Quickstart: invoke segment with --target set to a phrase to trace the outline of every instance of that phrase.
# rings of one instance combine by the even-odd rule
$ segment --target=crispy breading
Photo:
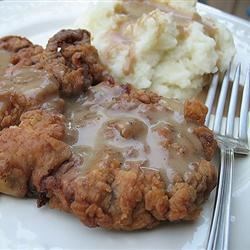
[[[20,122],[20,118],[21,114],[28,110],[32,110],[40,108],[55,111],[62,112],[64,105],[64,101],[59,97],[58,84],[46,71],[37,69],[33,66],[22,66],[14,69],[11,73],[9,72],[4,75],[0,80],[0,129],[8,127],[12,125],[18,125]]]
[[[186,101],[184,106],[176,101],[164,99],[152,92],[134,89],[130,84],[118,85],[109,77],[99,59],[96,49],[90,45],[90,34],[84,30],[62,30],[50,39],[45,50],[24,38],[12,36],[0,39],[0,48],[13,52],[10,63],[0,81],[0,131],[0,179],[0,192],[17,197],[38,197],[38,206],[44,205],[48,202],[51,207],[74,214],[87,226],[129,231],[153,227],[162,222],[167,221],[194,220],[200,213],[202,204],[216,185],[217,177],[216,169],[210,162],[215,152],[217,145],[212,132],[203,125],[208,108],[196,100]],[[63,100],[59,98],[59,90],[65,95],[81,95],[78,99],[72,98],[65,111],[65,118],[54,110],[62,112]],[[95,84],[85,94],[81,96],[82,91]],[[33,77],[22,78],[22,74]],[[111,81],[100,83],[104,79]],[[70,141],[71,147],[64,141]],[[71,141],[66,139],[72,135]],[[70,98],[65,98],[68,103]]]
[[[68,145],[63,142],[65,131],[65,127],[63,118],[61,115],[51,114],[41,110],[36,110],[25,113],[21,118],[21,123],[19,127],[15,126],[4,129],[0,132],[0,193],[4,193],[18,197],[24,197],[33,189],[32,191],[39,191],[41,180],[52,172],[56,170],[60,165],[71,157],[71,151]]]
[[[2,104],[0,110],[0,130],[3,128],[11,126],[9,125],[14,125],[18,123],[21,115],[24,111],[26,107],[27,101],[25,97],[25,96],[15,93],[9,92],[5,92],[1,93],[0,91],[0,104]]]
[[[203,125],[205,121],[206,115],[208,111],[207,107],[201,102],[201,101],[193,99],[195,100],[186,100],[184,104],[184,111],[185,119],[189,120],[190,121],[195,122],[199,125]]]
[[[89,86],[94,85],[111,78],[107,73],[104,66],[101,64],[97,50],[90,43],[90,34],[88,31],[80,29],[74,30],[69,29],[60,31],[50,38],[43,54],[43,65],[47,71],[51,73],[57,80],[63,93],[69,95],[82,93],[83,90],[87,90]]]
[[[5,36],[7,37],[0,38],[0,49],[2,49],[6,50],[11,53],[10,63],[14,64],[12,65],[17,65],[18,67],[22,65],[29,66],[34,65],[40,62],[40,57],[43,52],[43,50],[42,46],[38,45],[33,45],[33,43],[26,38],[25,37],[15,36]],[[10,70],[13,70],[13,66],[12,69]]]
[[[217,176],[215,168],[208,162],[204,160],[197,163],[195,171],[187,173],[185,179],[174,184],[171,192],[166,192],[166,182],[158,172],[149,169],[145,170],[135,165],[125,169],[121,169],[117,159],[113,159],[100,165],[87,173],[82,173],[79,169],[79,165],[74,162],[67,163],[64,170],[46,178],[43,184],[48,192],[47,197],[50,201],[50,207],[66,211],[72,213],[81,219],[84,224],[91,227],[99,226],[111,229],[124,230],[135,230],[145,228],[151,228],[164,221],[193,220],[199,216],[201,209],[201,204],[207,199],[209,194],[213,189],[215,185]]]
[[[5,36],[0,39],[0,49],[3,49],[14,53],[19,51],[24,48],[27,48],[33,46],[32,42],[30,42],[27,38],[19,36]]]
[[[50,108],[51,108],[57,111],[62,111],[64,102],[58,97],[59,92],[58,90],[59,86],[53,77],[48,75],[48,73],[37,66],[40,61],[40,56],[43,51],[42,47],[38,45],[33,45],[28,39],[17,36],[8,36],[0,39],[0,49],[4,50],[9,56],[9,62],[5,62],[5,66],[0,76],[0,129],[8,127],[12,125],[18,125],[20,121],[20,117],[23,112],[34,109],[41,108],[46,104],[44,108],[48,109],[47,103],[51,103]]]
[[[100,62],[97,50],[90,44],[90,34],[87,30],[77,30],[63,30],[57,33],[49,40],[45,50],[39,45],[35,45],[26,38],[18,36],[7,36],[0,39],[0,49],[7,51],[10,55],[9,64],[7,64],[0,76],[0,129],[14,125],[18,125],[20,121],[20,115],[26,111],[39,108],[52,109],[59,112],[63,111],[64,101],[58,97],[60,92],[69,96],[74,95],[79,95],[90,86],[98,83],[106,79],[113,80],[108,74],[104,67]]]

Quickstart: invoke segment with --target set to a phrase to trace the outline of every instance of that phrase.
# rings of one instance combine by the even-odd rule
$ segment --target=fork
[[[207,250],[217,250],[221,249],[225,250],[229,248],[230,209],[232,188],[233,171],[234,161],[234,154],[240,154],[247,155],[249,152],[248,138],[247,134],[248,126],[248,114],[250,99],[250,69],[248,70],[244,86],[240,112],[239,123],[238,128],[234,129],[234,125],[236,120],[236,110],[239,93],[239,88],[241,69],[240,63],[237,67],[235,72],[226,121],[226,127],[222,127],[222,121],[225,104],[229,87],[231,68],[231,64],[225,75],[222,84],[219,96],[216,112],[214,118],[211,114],[214,103],[219,80],[219,76],[217,72],[214,76],[208,92],[207,98],[205,103],[209,110],[204,124],[214,131],[220,149],[221,161],[219,172],[219,176],[216,196],[213,214],[207,244]]]

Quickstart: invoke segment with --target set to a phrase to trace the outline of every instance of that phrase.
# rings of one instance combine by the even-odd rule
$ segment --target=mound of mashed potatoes
[[[235,52],[234,43],[231,33],[224,27],[215,21],[202,17],[197,13],[195,0],[134,0],[132,1],[122,1],[100,2],[95,5],[89,6],[85,13],[77,20],[76,26],[87,29],[93,34],[93,43],[99,51],[102,62],[107,66],[111,73],[119,82],[132,84],[138,88],[150,89],[163,96],[183,99],[196,96],[209,81],[205,80],[214,73],[218,71],[224,72],[227,68]]]

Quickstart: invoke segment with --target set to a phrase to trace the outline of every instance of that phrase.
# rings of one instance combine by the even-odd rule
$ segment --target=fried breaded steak
[[[129,85],[116,85],[100,63],[96,49],[90,45],[90,33],[84,30],[62,30],[50,39],[45,49],[32,43],[25,38],[11,36],[0,39],[0,188],[0,192],[17,197],[38,197],[38,207],[48,203],[51,207],[75,214],[86,226],[122,230],[134,230],[153,227],[165,221],[194,220],[200,213],[202,203],[206,200],[216,184],[217,175],[214,166],[210,163],[217,146],[212,132],[203,125],[207,110],[203,104],[195,100],[187,101],[184,105],[174,100],[164,99],[154,93],[136,89]],[[58,113],[62,112],[65,103],[64,116]]]
[[[81,97],[76,101],[67,103],[66,117],[70,131],[75,131],[76,139],[71,141],[74,157],[51,176],[44,178],[42,182],[40,205],[48,200],[51,207],[66,211],[75,214],[85,224],[92,227],[100,226],[111,229],[124,230],[133,230],[145,228],[151,228],[163,221],[193,220],[198,216],[201,210],[201,206],[215,186],[217,177],[215,168],[210,162],[217,145],[212,132],[203,126],[204,121],[207,110],[204,105],[196,101],[187,102],[184,106],[175,101],[165,100],[152,93],[137,90],[128,85],[113,85],[109,83],[102,83],[88,90],[86,95]],[[204,136],[200,131],[204,130]]]

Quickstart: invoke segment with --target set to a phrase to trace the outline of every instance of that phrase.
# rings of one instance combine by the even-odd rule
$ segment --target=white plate
[[[34,200],[18,199],[0,195],[0,249],[49,249],[53,250],[64,249],[99,249],[106,250],[117,249],[132,250],[163,249],[168,250],[183,249],[187,250],[194,249],[203,249],[205,244],[212,210],[213,197],[206,203],[200,219],[193,223],[167,224],[150,231],[142,231],[129,233],[87,228],[71,215],[46,208],[37,209]],[[23,1],[2,1],[0,5],[0,36],[11,34],[23,35],[31,39],[34,43],[45,44],[49,37],[60,29],[71,27],[75,20],[81,13],[87,1],[82,2],[70,1],[65,2],[35,1],[31,2]],[[236,165],[233,190],[231,234],[230,241],[231,249],[244,250],[250,249],[249,227],[250,223],[250,158],[236,159]],[[207,6],[199,5],[199,10],[204,14],[208,14],[217,18],[231,29],[234,34],[240,60],[244,62],[245,68],[250,58],[250,29],[249,22],[242,20]]]

